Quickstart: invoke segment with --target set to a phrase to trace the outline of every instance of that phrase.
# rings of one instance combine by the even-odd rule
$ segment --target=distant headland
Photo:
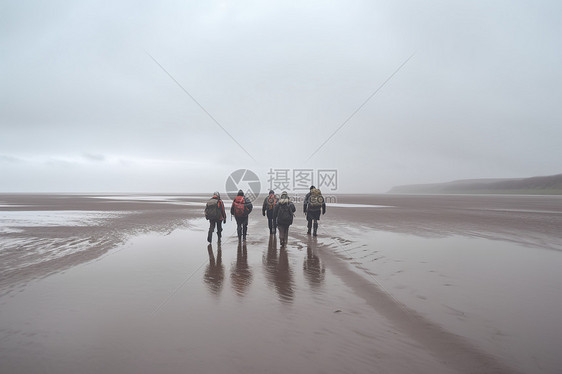
[[[527,178],[493,179],[480,179],[460,180],[442,183],[407,185],[395,186],[387,193],[400,194],[526,194],[549,195],[562,195],[562,174],[547,176],[539,176]]]

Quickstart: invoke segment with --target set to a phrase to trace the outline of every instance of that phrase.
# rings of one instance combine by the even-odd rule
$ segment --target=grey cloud
[[[82,156],[87,160],[95,162],[101,162],[106,161],[106,157],[105,156],[101,154],[96,154],[86,153]]]
[[[7,163],[12,163],[10,164],[16,163],[20,163],[24,162],[24,160],[17,157],[12,156],[8,155],[1,155],[0,153],[0,162]]]
[[[418,2],[343,2],[289,4],[285,2],[168,2],[144,5],[129,1],[106,3],[87,1],[77,3],[32,1],[6,4],[0,17],[0,43],[5,52],[0,63],[0,151],[19,160],[52,160],[48,170],[57,167],[57,178],[75,171],[66,164],[75,162],[99,177],[113,173],[135,175],[139,160],[182,160],[191,162],[169,169],[168,183],[177,183],[177,190],[190,187],[178,176],[196,173],[207,179],[209,191],[224,177],[214,175],[242,168],[295,167],[335,167],[342,171],[342,184],[351,191],[382,192],[397,184],[481,177],[518,177],[559,173],[561,126],[562,51],[557,45],[562,26],[554,16],[562,11],[560,2]],[[15,176],[9,188],[14,189],[24,173],[36,175],[37,185],[56,189],[56,178],[40,171],[44,162],[26,162],[14,169],[14,162],[0,155],[1,172]],[[417,55],[308,163],[307,157],[415,50]],[[254,162],[144,53],[148,50],[258,162]],[[125,190],[146,183],[156,189],[155,175],[166,180],[156,169],[128,185],[125,178],[83,182],[104,188]],[[206,165],[210,173],[202,174],[194,165]]]

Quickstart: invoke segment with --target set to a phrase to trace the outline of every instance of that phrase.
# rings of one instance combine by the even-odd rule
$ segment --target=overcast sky
[[[228,174],[243,167],[256,171],[266,189],[269,169],[337,169],[339,192],[385,192],[394,185],[439,182],[469,178],[526,177],[562,173],[562,50],[560,46],[562,3],[558,1],[294,1],[163,1],[150,3],[132,1],[5,1],[0,2],[0,192],[185,192],[224,191]],[[311,156],[339,128],[336,134]]]

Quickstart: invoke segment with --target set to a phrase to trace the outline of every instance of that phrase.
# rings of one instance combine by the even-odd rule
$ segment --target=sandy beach
[[[307,236],[302,206],[297,204],[297,215],[285,249],[268,232],[266,220],[257,209],[251,214],[247,243],[237,241],[235,221],[228,219],[221,244],[214,237],[211,246],[206,241],[207,222],[203,217],[205,195],[6,195],[0,196],[0,373],[346,373],[559,373],[562,363],[558,348],[562,345],[562,196],[470,196],[340,195],[321,220],[318,238]]]

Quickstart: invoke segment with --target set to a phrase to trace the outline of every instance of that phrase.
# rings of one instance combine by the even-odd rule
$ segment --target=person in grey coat
[[[310,201],[311,191],[316,188],[311,185],[310,192],[305,197],[304,201],[303,206],[304,213],[308,222],[307,228],[308,228],[307,234],[310,235],[311,233],[311,228],[313,231],[313,236],[317,236],[318,223],[321,213],[323,216],[326,212],[326,205],[323,200],[321,207],[315,207],[311,206]]]
[[[275,206],[273,215],[278,227],[281,246],[285,246],[287,242],[288,238],[288,233],[289,227],[293,222],[294,213],[296,209],[294,205],[290,200],[288,194],[284,191],[281,196],[276,206]]]

